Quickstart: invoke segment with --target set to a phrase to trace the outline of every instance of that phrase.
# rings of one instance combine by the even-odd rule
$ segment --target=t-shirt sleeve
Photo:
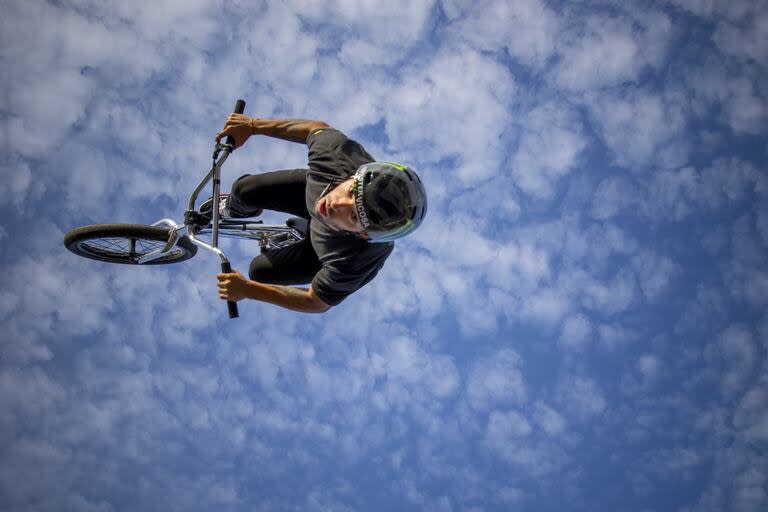
[[[307,137],[308,153],[308,165],[311,172],[317,172],[327,175],[344,178],[354,173],[360,165],[374,161],[373,157],[357,142],[347,137],[344,133],[332,128],[317,129]]]
[[[314,145],[318,148],[324,147],[331,150],[347,141],[348,137],[338,130],[333,128],[321,128],[316,130],[315,130],[308,135],[306,142],[310,149],[310,151]]]
[[[315,169],[327,172],[334,162],[337,149],[349,140],[342,132],[332,128],[319,129],[309,134],[307,139],[308,151],[308,161],[310,169]]]
[[[348,296],[363,287],[376,276],[394,247],[394,244],[377,244],[378,246],[363,258],[356,258],[352,261],[341,262],[334,264],[324,265],[314,278],[312,282],[312,288],[315,294],[324,302],[332,306],[338,305]]]

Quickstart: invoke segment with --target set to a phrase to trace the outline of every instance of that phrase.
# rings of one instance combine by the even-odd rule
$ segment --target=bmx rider
[[[217,274],[219,297],[230,301],[254,299],[302,312],[325,312],[368,283],[375,277],[394,248],[393,240],[412,232],[420,225],[427,211],[426,192],[420,179],[410,167],[393,162],[376,162],[360,144],[323,122],[310,120],[253,118],[240,114],[231,114],[216,139],[231,136],[237,149],[253,135],[263,135],[308,145],[308,168],[276,171],[239,177],[233,184],[229,195],[223,195],[219,209],[222,216],[233,218],[257,216],[265,209],[283,212],[309,220],[309,232],[306,238],[287,247],[265,251],[250,262],[249,279],[237,272]],[[204,203],[201,210],[212,206]],[[294,286],[308,284],[308,288]]]

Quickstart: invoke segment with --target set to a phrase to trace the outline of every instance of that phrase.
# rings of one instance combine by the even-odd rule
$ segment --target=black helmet
[[[427,211],[427,198],[425,189],[418,175],[408,166],[390,162],[375,162],[361,165],[354,175],[355,185],[355,204],[358,216],[371,242],[385,242],[394,240],[415,230],[421,223]]]

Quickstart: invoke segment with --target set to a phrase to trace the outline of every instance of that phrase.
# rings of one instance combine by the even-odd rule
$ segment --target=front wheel
[[[73,229],[64,236],[64,243],[66,248],[75,254],[87,258],[106,262],[124,264],[138,264],[138,259],[148,253],[165,246],[169,238],[170,233],[168,229],[143,225],[125,224],[103,224],[85,226]],[[162,257],[145,263],[147,265],[167,264],[184,261],[193,257],[197,251],[197,247],[186,237],[182,237],[170,252]]]

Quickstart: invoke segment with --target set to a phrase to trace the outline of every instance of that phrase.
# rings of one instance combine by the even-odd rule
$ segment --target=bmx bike
[[[223,143],[217,143],[213,155],[212,167],[199,183],[190,196],[183,222],[177,222],[168,218],[161,219],[151,225],[135,224],[97,224],[74,228],[65,234],[64,243],[68,250],[79,256],[104,262],[134,265],[152,265],[178,263],[189,259],[196,255],[198,247],[213,253],[220,257],[222,272],[231,272],[231,266],[225,255],[218,247],[219,236],[233,238],[244,238],[258,241],[261,251],[279,248],[298,242],[307,236],[309,220],[298,217],[289,217],[284,225],[266,225],[260,220],[220,218],[218,208],[220,197],[220,179],[221,167],[234,149],[234,142],[228,136]],[[203,213],[195,205],[199,194],[209,182],[213,182],[211,213]],[[228,300],[229,318],[238,318],[237,304]],[[245,105],[244,100],[238,100],[234,112],[243,113]],[[210,244],[198,237],[210,237]]]

